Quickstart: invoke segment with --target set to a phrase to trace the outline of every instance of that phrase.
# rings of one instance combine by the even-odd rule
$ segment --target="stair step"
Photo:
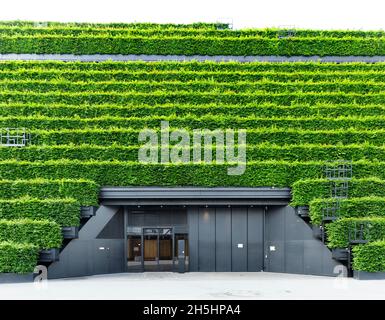
[[[346,248],[334,248],[336,249],[332,249],[332,258],[336,260],[347,261],[348,259],[349,254],[349,250]]]
[[[62,227],[62,234],[64,239],[74,239],[78,238],[79,228],[76,226],[72,226],[74,227]]]
[[[97,206],[82,206],[81,209],[80,213],[80,217],[83,219],[87,219],[90,218],[95,215],[98,208]]]
[[[305,218],[309,217],[309,207],[307,206],[300,206],[296,208],[296,211],[297,215],[303,218]]]
[[[54,249],[49,249],[41,250],[39,253],[38,263],[48,263],[56,261],[60,260],[59,259],[59,249],[53,248]]]

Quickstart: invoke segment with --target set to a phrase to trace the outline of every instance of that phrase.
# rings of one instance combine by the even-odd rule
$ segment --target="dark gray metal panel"
[[[159,216],[160,216],[159,212],[153,212],[149,211],[144,214],[144,222],[143,226],[156,226],[160,225],[160,220]],[[164,217],[166,221],[171,221],[169,212],[165,213]]]
[[[266,241],[265,246],[265,263],[266,271],[273,272],[285,272],[285,254],[284,250],[285,250],[284,242],[285,238],[285,212],[280,208],[269,208],[269,209],[266,215],[265,236]]]
[[[129,205],[207,205],[211,204],[216,205],[228,205],[232,204],[243,205],[255,204],[286,205],[291,200],[290,188],[284,188],[213,188],[183,187],[125,187],[103,187],[100,193],[100,200],[102,204]]]
[[[316,241],[308,240],[304,242],[304,273],[307,274],[321,275],[323,274],[323,270],[322,262],[323,264],[322,250],[320,250],[320,245]]]
[[[211,271],[215,271],[215,209],[211,208],[199,208],[199,222],[198,245],[199,263],[198,270],[207,272]]]
[[[125,234],[124,231],[124,219],[123,208],[121,208],[107,224],[97,237],[97,238],[102,239],[123,239]]]
[[[144,214],[146,213],[138,213],[130,212],[129,210],[128,219],[128,223],[127,221],[128,226],[144,226]]]
[[[124,272],[126,271],[125,260],[125,255],[123,254],[125,249],[125,241],[120,240],[116,239],[110,239],[108,244],[109,250],[109,273],[119,273]]]
[[[267,258],[266,260],[266,271],[319,275],[338,275],[333,273],[334,269],[338,264],[332,257],[331,253],[327,247],[320,241],[313,236],[311,227],[304,221],[296,215],[294,208],[287,206],[285,207],[275,207],[269,208],[266,218],[266,242],[265,246]]]
[[[341,264],[341,263],[337,261],[332,258],[332,252],[324,246],[321,246],[321,249],[319,249],[320,253],[320,255],[322,258],[322,271],[321,275],[330,276],[339,276],[342,270],[343,267],[346,271],[341,275],[346,276],[347,276],[347,272],[346,267]]]
[[[241,208],[232,208],[232,271],[237,272],[242,272],[247,271],[247,251],[248,253],[247,244],[247,233],[248,229],[247,220],[247,207]]]
[[[83,240],[75,239],[70,242],[65,249],[60,254],[59,261],[53,263],[49,266],[48,271],[48,278],[51,279],[67,277],[72,277],[87,276],[92,274],[92,270],[90,269],[92,266],[92,255],[89,254],[90,251],[89,248],[92,244],[92,240]]]
[[[304,273],[304,241],[300,240],[290,240],[285,242],[285,250],[284,248],[285,257],[284,262],[285,260],[285,272],[289,273],[300,274]]]
[[[60,254],[60,260],[51,264],[48,269],[48,276],[50,279],[70,277],[75,277],[86,276],[96,274],[101,274],[125,272],[124,249],[124,239],[104,239],[82,240],[77,239],[70,242],[66,248],[67,249]]]
[[[247,244],[248,264],[247,271],[255,272],[263,270],[263,212],[264,210],[262,206],[257,208],[248,208],[248,228],[247,232],[248,240],[247,238],[248,246]]]
[[[104,274],[108,273],[109,269],[109,249],[110,251],[108,240],[104,239],[95,239],[92,243],[91,253],[93,258],[93,263],[92,274]]]
[[[288,204],[290,200],[285,198],[279,199],[280,198],[253,199],[255,200],[247,199],[237,199],[225,198],[216,200],[214,199],[182,199],[178,200],[160,199],[159,200],[155,199],[152,200],[148,199],[131,199],[101,199],[100,201],[102,205],[108,206],[112,206],[117,205],[121,206],[125,205],[134,207],[139,205],[142,206],[158,206],[162,205],[167,206],[206,206],[204,205],[213,206],[226,206],[230,205],[235,206],[279,206],[284,206]]]
[[[266,241],[265,248],[265,265],[266,271],[271,272],[278,272],[282,273],[285,272],[285,245],[284,241],[279,241],[276,240],[272,241]]]
[[[215,223],[216,229],[216,237],[215,241],[216,245],[216,272],[227,272],[231,271],[231,253],[232,249],[231,240],[232,235],[231,224],[231,208],[217,208],[216,211]]]
[[[124,222],[119,227],[117,224],[121,219],[123,222],[123,213],[119,211],[119,207],[109,207],[101,206],[94,217],[90,218],[86,224],[79,230],[79,238],[71,241],[67,245],[60,253],[59,257],[59,261],[52,263],[48,268],[48,278],[60,278],[85,276],[99,273],[120,272],[125,272],[124,262],[122,263],[124,259],[124,238],[116,239],[95,239],[101,233],[110,233],[113,231],[119,232],[114,237],[120,237],[123,229],[124,233]],[[112,267],[110,265],[110,254],[102,252],[98,248],[103,246],[113,251],[111,263]],[[111,222],[114,226],[106,228],[106,226]]]
[[[172,211],[172,225],[187,225],[187,218],[186,209],[178,208],[173,208]]]
[[[199,259],[199,248],[198,244],[199,232],[198,208],[188,208],[187,212],[188,220],[189,240],[188,238],[189,252],[189,271],[198,271]]]
[[[100,233],[111,219],[114,217],[115,213],[119,210],[120,206],[107,206],[101,205],[94,216],[90,218],[84,226],[80,229],[79,234],[79,239],[83,240],[90,239],[95,239]]]

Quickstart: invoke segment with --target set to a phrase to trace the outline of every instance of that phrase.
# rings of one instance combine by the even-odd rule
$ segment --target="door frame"
[[[174,256],[175,247],[174,228],[169,226],[142,226],[141,229],[141,261],[142,271],[145,272],[144,247],[144,235],[145,237],[144,230],[147,229],[157,229],[157,234],[156,232],[157,240],[157,266],[158,270],[155,272],[161,272],[160,267],[159,269],[160,262],[159,264],[160,258],[159,259],[160,254],[160,235],[159,230],[162,229],[170,229],[171,231],[172,249],[171,247],[172,253],[172,270],[170,271],[174,272],[175,270],[175,254]]]

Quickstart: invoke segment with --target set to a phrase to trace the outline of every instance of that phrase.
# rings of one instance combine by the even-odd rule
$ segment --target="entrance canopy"
[[[100,194],[100,203],[104,205],[198,205],[213,205],[217,206],[240,205],[287,205],[291,198],[291,193],[289,188],[270,188],[266,187],[260,188],[225,188],[221,187],[211,188],[189,187],[102,187]]]

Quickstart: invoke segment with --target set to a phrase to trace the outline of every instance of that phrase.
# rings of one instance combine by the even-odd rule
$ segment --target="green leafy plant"
[[[0,242],[0,273],[32,273],[37,263],[38,258],[38,254],[39,248],[35,245],[24,243],[17,243],[8,241]]]
[[[370,272],[385,272],[385,240],[380,240],[382,241],[377,241],[369,243],[363,245],[353,246],[353,269],[358,270]]]
[[[385,239],[385,217],[366,217],[364,218],[345,218],[339,219],[333,222],[326,225],[326,230],[328,238],[328,246],[331,248],[343,248],[349,246],[349,238],[351,237],[355,238],[357,232],[357,237],[361,237],[365,240],[370,241],[374,241],[378,240]]]
[[[9,241],[23,243],[31,243],[35,245],[40,249],[57,248],[61,248],[62,239],[61,228],[57,223],[47,220],[18,219],[12,220],[0,219],[0,242],[5,241]]]

